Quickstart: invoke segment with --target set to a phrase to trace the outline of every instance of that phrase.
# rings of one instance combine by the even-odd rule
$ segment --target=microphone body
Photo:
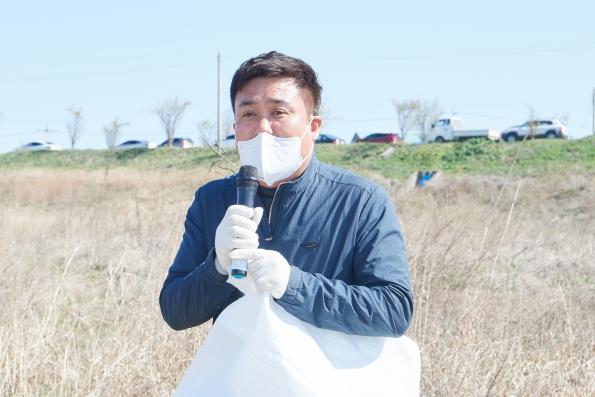
[[[245,165],[240,168],[237,181],[237,204],[245,206],[250,208],[254,208],[254,203],[258,188],[258,171],[256,167],[248,165]],[[232,264],[230,266],[230,273],[232,277],[240,279],[246,277],[247,273],[248,265],[247,261],[232,260]]]

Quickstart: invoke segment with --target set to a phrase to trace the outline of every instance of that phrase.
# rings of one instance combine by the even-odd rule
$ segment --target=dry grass
[[[186,210],[192,200],[194,189],[206,180],[189,172],[167,173],[148,173],[115,170],[104,180],[103,173],[34,171],[4,172],[0,178],[1,206],[0,212],[1,304],[0,323],[0,395],[93,395],[100,396],[123,395],[167,395],[172,391],[210,327],[206,326],[178,333],[172,331],[163,323],[158,306],[158,294],[165,275],[179,244]]]
[[[183,233],[183,221],[195,189],[214,175],[193,171],[142,171],[116,169],[104,180],[102,172],[32,170],[2,171],[0,184],[0,396],[63,396],[170,395],[208,331],[209,325],[174,333],[161,319],[157,295]],[[405,192],[386,185],[394,198],[408,247],[415,298],[415,315],[408,335],[418,342],[423,355],[422,394],[429,396],[475,395],[484,396],[595,395],[595,232],[595,194],[593,177],[583,174],[546,179],[511,180],[503,188],[504,178],[468,177],[439,182],[426,190]]]
[[[595,264],[593,258],[595,251],[595,187],[593,177],[570,175],[550,180],[514,180],[503,186],[504,178],[463,178],[443,182],[429,190],[412,192],[397,198],[396,205],[401,217],[409,251],[411,272],[416,300],[415,318],[408,334],[419,342],[422,353],[422,389],[424,395],[530,396],[553,395],[585,396],[595,394],[595,298]],[[498,204],[499,188],[503,193]]]

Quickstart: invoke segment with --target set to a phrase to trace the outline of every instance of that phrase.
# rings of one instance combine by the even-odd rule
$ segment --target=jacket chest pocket
[[[320,241],[316,241],[316,239],[307,238],[293,246],[295,247],[292,257],[293,263],[290,260],[290,263],[298,267],[302,270],[312,273],[325,273],[328,263],[328,258],[325,257],[323,247]]]

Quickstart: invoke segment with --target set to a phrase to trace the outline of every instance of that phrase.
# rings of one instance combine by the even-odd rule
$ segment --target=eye
[[[243,113],[243,117],[254,117],[255,115],[255,113],[250,111],[245,112]]]

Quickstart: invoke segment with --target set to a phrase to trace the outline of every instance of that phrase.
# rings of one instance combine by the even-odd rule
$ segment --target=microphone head
[[[243,165],[240,169],[237,180],[237,187],[258,187],[259,180],[258,175],[258,170],[256,167],[249,165]]]

